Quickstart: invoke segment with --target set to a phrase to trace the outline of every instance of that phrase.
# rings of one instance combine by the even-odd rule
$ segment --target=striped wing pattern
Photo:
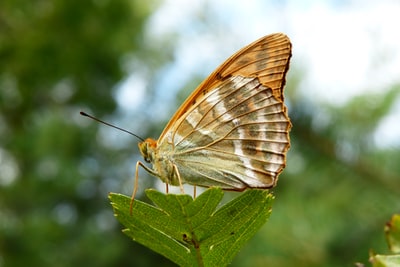
[[[274,96],[283,102],[283,90],[285,83],[285,76],[289,68],[289,63],[291,55],[291,44],[289,39],[285,34],[277,33],[263,37],[243,48],[229,58],[204,80],[190,96],[186,100],[176,112],[165,128],[159,139],[162,139],[165,133],[170,130],[174,123],[190,109],[195,102],[210,90],[219,86],[224,79],[231,76],[256,77],[259,79],[260,83],[272,89]]]
[[[211,91],[186,114],[172,134],[175,146],[173,157],[183,181],[188,183],[207,187],[212,186],[219,186],[225,189],[236,190],[242,190],[246,188],[269,188],[274,186],[278,175],[285,166],[285,154],[289,147],[289,137],[288,132],[291,126],[285,107],[282,102],[274,97],[271,89],[261,85],[257,78],[248,78],[240,76],[231,76],[218,87]]]

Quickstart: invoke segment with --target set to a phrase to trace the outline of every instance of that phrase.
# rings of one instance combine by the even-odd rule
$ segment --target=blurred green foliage
[[[137,151],[133,144],[122,148],[106,145],[97,125],[77,115],[80,110],[89,110],[101,117],[119,114],[114,97],[116,85],[129,74],[125,63],[132,58],[140,58],[142,65],[136,68],[158,69],[166,66],[171,55],[169,45],[157,44],[158,51],[149,52],[148,44],[143,43],[144,28],[146,21],[158,4],[154,1],[125,0],[107,1],[18,1],[4,0],[0,5],[0,266],[174,266],[171,262],[135,243],[121,233],[108,202],[107,192],[116,190],[115,184],[124,184],[123,179],[129,179],[126,162],[135,165],[129,155]],[[367,262],[369,248],[384,254],[387,249],[382,231],[383,224],[399,209],[400,169],[400,155],[398,147],[377,147],[374,141],[376,128],[399,98],[400,86],[394,85],[382,94],[364,94],[339,107],[312,101],[296,94],[301,78],[298,70],[291,69],[285,93],[294,127],[291,134],[292,147],[289,153],[287,167],[274,191],[276,198],[270,220],[254,238],[246,245],[234,260],[232,266],[350,266],[354,262]],[[156,138],[164,125],[145,125],[150,129],[158,129],[147,134]],[[149,82],[149,92],[154,94],[154,84]],[[171,104],[171,111],[177,107]],[[130,123],[143,123],[139,120]]]
[[[98,116],[115,112],[117,105],[113,96],[115,85],[126,76],[123,64],[125,57],[138,51],[142,45],[143,27],[156,1],[128,1],[124,0],[108,1],[5,1],[0,3],[0,196],[0,266],[131,266],[139,263],[143,266],[150,266],[167,261],[127,239],[120,231],[120,227],[114,221],[112,210],[108,203],[104,181],[112,175],[111,166],[118,166],[118,157],[110,157],[115,151],[96,142],[97,127],[88,127],[84,118],[79,116],[79,110],[91,110]]]

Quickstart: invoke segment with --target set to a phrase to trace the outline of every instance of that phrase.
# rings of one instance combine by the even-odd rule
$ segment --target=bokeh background
[[[400,5],[399,1],[326,0],[292,1],[211,1],[157,0],[25,1],[3,0],[0,4],[0,266],[175,266],[171,262],[135,243],[122,234],[107,198],[108,191],[131,195],[135,162],[140,159],[135,138],[79,116],[79,111],[86,111],[144,137],[158,137],[167,121],[179,105],[210,72],[238,49],[260,37],[273,32],[285,32],[293,41],[293,56],[285,91],[286,100],[294,127],[291,133],[292,147],[288,155],[288,163],[274,191],[276,198],[270,220],[242,250],[231,266],[353,266],[353,262],[367,262],[369,250],[381,253],[388,253],[382,227],[400,208],[400,33]],[[152,186],[164,191],[164,186],[154,178],[141,171],[139,197],[144,198],[143,190]]]

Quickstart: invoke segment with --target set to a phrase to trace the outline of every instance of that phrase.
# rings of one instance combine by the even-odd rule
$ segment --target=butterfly
[[[199,85],[175,113],[157,140],[148,138],[138,144],[140,152],[146,162],[152,164],[152,169],[139,160],[136,165],[134,192],[132,196],[132,206],[138,186],[138,174],[139,166],[160,179],[168,185],[180,186],[182,194],[184,182],[196,186],[209,187],[216,186],[226,190],[242,191],[248,188],[258,188],[267,189],[275,186],[279,175],[286,165],[286,154],[290,146],[289,132],[291,128],[291,124],[284,101],[283,90],[291,56],[291,43],[288,37],[281,33],[275,33],[264,37],[246,46],[230,57]]]

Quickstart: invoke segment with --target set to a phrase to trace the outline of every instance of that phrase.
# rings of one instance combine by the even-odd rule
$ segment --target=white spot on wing
[[[242,141],[240,140],[243,140],[247,139],[245,130],[239,127],[238,127],[239,139],[239,140],[233,140],[234,149],[234,153],[237,155],[242,155],[244,156],[239,157],[240,160],[246,168],[245,170],[245,174],[250,177],[251,177],[255,176],[252,170],[252,166],[249,158],[245,157],[245,155],[242,149]],[[232,81],[234,89],[237,89],[243,87],[243,86],[248,87],[255,88],[254,83],[250,82],[255,79],[253,78],[243,78],[239,76],[237,76],[232,78]],[[224,113],[223,119],[231,120],[234,124],[236,126],[239,126],[240,124],[239,120],[230,115],[226,111],[226,107]],[[248,181],[244,182],[248,183]]]

